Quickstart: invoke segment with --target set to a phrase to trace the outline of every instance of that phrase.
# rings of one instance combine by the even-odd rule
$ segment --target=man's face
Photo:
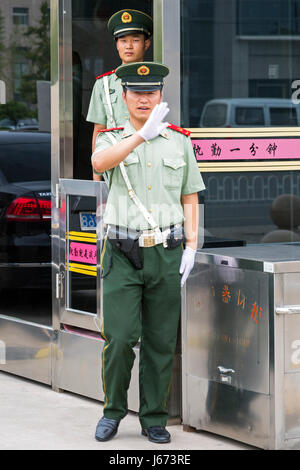
[[[155,105],[160,103],[162,99],[162,94],[160,90],[157,90],[149,92],[138,92],[127,90],[126,95],[123,92],[123,99],[128,108],[129,113],[131,118],[142,122],[146,122],[150,115]]]
[[[123,37],[118,38],[116,44],[117,49],[121,60],[123,64],[134,62],[139,62],[143,61],[144,55],[146,51],[150,46],[150,40],[145,38],[144,34],[133,34],[131,35],[127,35]]]

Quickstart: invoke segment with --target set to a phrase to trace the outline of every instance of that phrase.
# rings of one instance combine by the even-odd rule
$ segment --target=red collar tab
[[[176,131],[181,133],[185,135],[186,136],[190,136],[191,132],[191,131],[188,130],[181,127],[179,127],[173,124],[169,124],[168,128],[169,128]]]
[[[116,128],[102,129],[97,131],[97,133],[107,132],[111,131],[120,130],[124,130],[124,127],[114,127]]]
[[[111,75],[111,74],[115,73],[116,68],[115,70],[114,68],[114,70],[110,71],[96,77],[96,80],[105,76]]]

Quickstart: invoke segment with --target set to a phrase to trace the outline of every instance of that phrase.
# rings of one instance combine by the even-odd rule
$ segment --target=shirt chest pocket
[[[117,102],[118,95],[116,89],[113,93],[109,93],[109,99],[112,106]],[[103,93],[102,100],[105,105],[108,106],[107,97],[105,91],[103,91]]]
[[[162,174],[164,186],[168,188],[173,189],[181,187],[183,178],[184,168],[186,166],[186,162],[181,158],[163,158],[163,174]]]

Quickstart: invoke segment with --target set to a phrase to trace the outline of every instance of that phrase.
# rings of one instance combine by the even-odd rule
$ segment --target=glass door
[[[100,331],[101,317],[101,294],[102,288],[100,258],[103,238],[103,230],[102,217],[105,207],[107,196],[107,187],[105,183],[80,180],[60,179],[60,199],[59,203],[60,219],[60,229],[61,259],[65,259],[56,277],[56,295],[60,300],[60,322],[67,331],[69,326],[91,330]]]
[[[0,9],[0,239],[0,289],[1,297],[0,316],[10,319],[51,327],[52,323],[51,302],[51,144],[50,111],[50,26],[49,1],[39,0],[33,2],[25,1],[21,8],[8,1],[1,2]],[[0,333],[6,335],[3,329]]]

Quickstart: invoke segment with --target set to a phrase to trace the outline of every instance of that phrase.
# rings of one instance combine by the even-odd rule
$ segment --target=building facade
[[[0,39],[3,47],[2,52],[2,58],[0,72],[0,80],[4,81],[6,85],[6,101],[16,100],[24,103],[24,96],[21,91],[22,81],[24,77],[30,75],[32,71],[32,62],[28,55],[35,43],[38,37],[26,36],[29,27],[38,27],[41,19],[41,7],[45,0],[17,0],[13,1],[9,0],[2,0],[0,7],[0,15],[2,19],[2,33]],[[49,27],[50,25],[50,0],[46,0],[46,2],[49,12]],[[27,105],[29,104],[27,98]]]

